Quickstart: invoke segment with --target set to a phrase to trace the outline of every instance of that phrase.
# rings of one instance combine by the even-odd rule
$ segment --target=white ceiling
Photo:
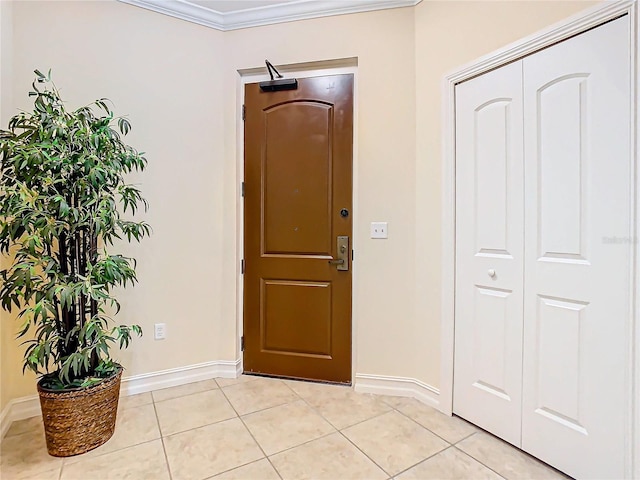
[[[119,1],[216,29],[225,31],[283,22],[335,15],[410,6],[416,5],[422,0],[119,0]]]

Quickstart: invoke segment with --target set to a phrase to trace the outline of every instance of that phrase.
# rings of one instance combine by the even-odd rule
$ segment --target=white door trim
[[[630,120],[633,132],[631,150],[632,154],[631,177],[633,191],[632,222],[635,235],[629,243],[634,261],[630,310],[632,320],[629,331],[629,351],[630,359],[628,368],[629,396],[628,414],[630,419],[628,431],[626,473],[627,478],[640,478],[640,379],[636,378],[640,372],[640,233],[638,205],[640,189],[640,176],[638,172],[638,159],[640,148],[640,122],[637,114],[639,105],[640,79],[638,52],[640,43],[640,28],[638,16],[638,6],[635,0],[623,0],[615,2],[605,2],[463,66],[444,77],[442,85],[443,171],[442,298],[441,329],[441,376],[439,408],[445,413],[451,414],[453,405],[455,287],[455,118],[455,85],[459,83],[523,57],[626,14],[630,17],[631,83],[631,97]]]
[[[640,478],[640,242],[640,118],[637,111],[640,106],[640,19],[638,3],[629,7],[631,35],[631,99],[631,126],[632,130],[631,149],[633,153],[633,163],[631,173],[633,208],[632,229],[634,233],[633,246],[632,293],[631,304],[633,322],[631,335],[629,335],[631,358],[629,363],[630,369],[628,375],[632,389],[632,398],[628,408],[633,415],[628,427],[628,437],[629,443],[626,450],[629,454],[627,475],[631,478]]]
[[[244,121],[242,117],[242,108],[244,104],[246,84],[270,80],[266,67],[261,66],[250,68],[238,69],[236,79],[236,149],[237,153],[236,164],[236,170],[238,177],[236,213],[237,237],[237,275],[236,322],[238,334],[237,347],[241,361],[244,353],[240,350],[240,339],[243,335],[244,283],[244,277],[240,270],[241,261],[244,256],[244,207],[240,187],[244,179]],[[353,218],[357,218],[359,210],[358,197],[358,63],[358,57],[343,58],[282,65],[275,65],[279,72],[286,78],[307,78],[343,74],[353,74],[354,78],[353,93],[353,133],[352,184]],[[352,309],[351,313],[352,329],[352,385],[355,385],[357,352],[357,297],[358,271],[354,260],[351,265],[352,273]],[[352,245],[355,251],[359,241],[355,222],[352,231]],[[241,362],[240,370],[241,374],[243,370]]]

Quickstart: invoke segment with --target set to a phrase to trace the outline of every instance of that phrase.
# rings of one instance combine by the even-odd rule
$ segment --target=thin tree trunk
[[[58,300],[55,294],[51,296],[53,300],[53,305],[55,310],[54,314],[54,318],[57,332],[62,332],[61,313]],[[51,245],[53,239],[49,238],[46,243],[46,252],[49,257],[53,258]],[[62,350],[64,346],[64,342],[61,337],[58,341],[58,351]]]

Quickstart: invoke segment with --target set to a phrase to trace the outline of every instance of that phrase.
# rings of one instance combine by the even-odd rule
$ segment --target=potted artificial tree
[[[137,187],[125,183],[125,175],[134,170],[142,171],[147,164],[143,155],[124,143],[121,136],[128,133],[131,124],[124,118],[115,118],[105,98],[75,110],[68,110],[51,80],[50,73],[46,76],[37,71],[33,86],[34,108],[32,113],[21,112],[9,120],[8,130],[0,130],[0,253],[11,257],[9,267],[0,271],[0,301],[5,310],[17,309],[21,325],[17,336],[26,338],[23,370],[31,370],[40,376],[38,384],[48,450],[53,456],[71,456],[88,451],[107,441],[114,431],[122,367],[111,358],[110,348],[115,344],[127,348],[133,334],[141,335],[140,326],[115,325],[109,314],[120,309],[112,288],[136,283],[135,260],[106,251],[115,239],[139,240],[151,232],[148,224],[124,218],[134,214],[139,206],[148,206]]]

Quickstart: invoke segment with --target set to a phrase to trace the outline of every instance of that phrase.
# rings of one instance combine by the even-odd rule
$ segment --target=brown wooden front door
[[[353,74],[300,79],[296,91],[261,92],[258,84],[247,84],[245,88],[245,145],[244,252],[245,264],[244,287],[244,372],[346,383],[351,383],[351,242],[348,248],[349,270],[341,270],[329,261],[338,259],[337,237],[352,237]]]

